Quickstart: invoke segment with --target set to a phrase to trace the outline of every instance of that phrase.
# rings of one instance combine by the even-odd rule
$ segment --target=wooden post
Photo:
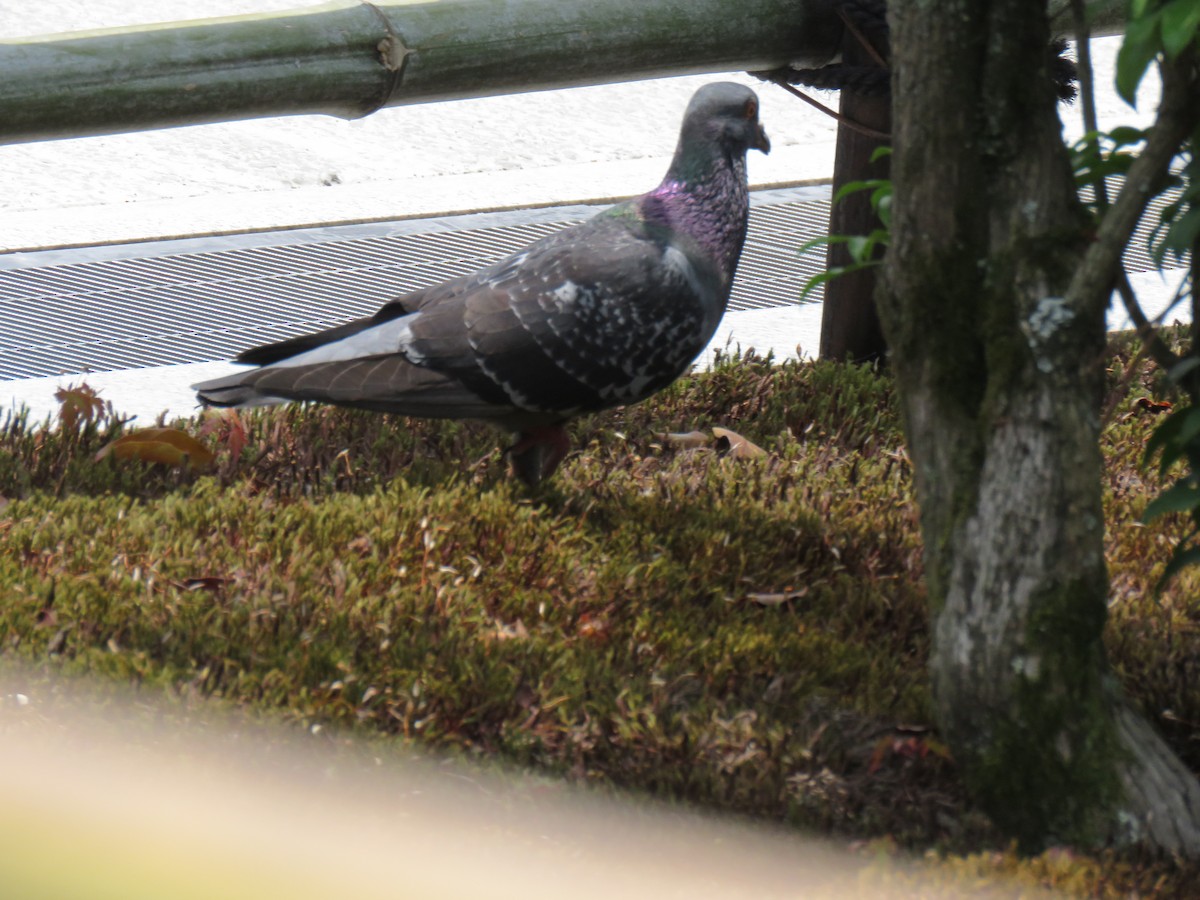
[[[866,361],[882,358],[887,352],[874,301],[877,269],[869,268],[833,279],[826,283],[819,356],[824,359]],[[888,177],[889,169],[887,157],[871,164],[870,159],[875,150],[889,142],[866,135],[841,123],[838,129],[832,190],[834,194],[847,182]],[[871,207],[869,190],[850,195],[833,206],[830,217],[829,235],[864,235],[881,226]],[[840,112],[843,117],[883,133],[891,133],[891,95],[865,96],[846,88],[841,91]],[[843,38],[843,59],[847,66],[875,65],[870,53],[848,29]],[[830,245],[827,255],[827,267],[846,265],[852,261],[844,245]]]

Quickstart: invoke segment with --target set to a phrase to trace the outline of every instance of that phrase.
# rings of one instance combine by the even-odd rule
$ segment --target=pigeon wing
[[[467,298],[465,320],[481,365],[519,406],[536,409],[559,409],[574,413],[638,400],[678,378],[708,341],[720,317],[722,292],[716,271],[695,248],[661,228],[649,227],[618,207],[616,213],[591,220],[572,235],[532,247],[524,259],[515,256],[508,267],[493,274],[493,291],[475,292]]]
[[[610,215],[559,232],[484,270],[390,302],[373,316],[318,333],[247,351],[239,359],[263,367],[197,386],[206,402],[227,405],[307,399],[375,410],[431,417],[556,420],[576,413],[640,399],[679,376],[708,339],[706,308],[716,293],[715,278],[694,255],[674,244],[667,233],[654,233],[628,216]]]

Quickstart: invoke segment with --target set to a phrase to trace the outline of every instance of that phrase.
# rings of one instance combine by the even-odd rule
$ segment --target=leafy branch
[[[802,255],[820,247],[845,246],[852,260],[846,265],[830,267],[808,279],[802,289],[800,299],[804,300],[814,289],[835,278],[879,265],[882,261],[882,250],[889,245],[890,236],[893,184],[890,179],[867,179],[847,183],[838,190],[831,202],[836,205],[850,195],[870,191],[869,201],[882,226],[865,235],[823,235],[805,242],[798,249],[798,254]],[[891,147],[878,147],[869,158],[872,163],[890,154]]]

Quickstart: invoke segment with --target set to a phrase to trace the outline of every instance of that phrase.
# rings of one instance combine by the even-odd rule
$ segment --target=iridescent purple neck
[[[734,159],[731,165],[713,166],[702,179],[683,179],[676,176],[674,166],[658,187],[640,199],[640,213],[645,221],[660,224],[688,235],[700,245],[731,283],[745,237],[748,212],[748,196],[744,159]]]

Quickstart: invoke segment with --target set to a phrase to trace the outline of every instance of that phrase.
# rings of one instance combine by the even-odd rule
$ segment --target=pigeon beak
[[[765,154],[769,154],[771,147],[770,141],[766,133],[761,124],[757,124],[755,137],[751,146],[761,151]]]

